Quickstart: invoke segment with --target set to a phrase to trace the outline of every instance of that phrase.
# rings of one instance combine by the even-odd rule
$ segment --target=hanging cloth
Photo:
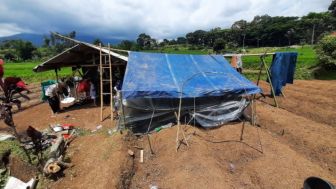
[[[276,96],[279,96],[281,92],[282,87],[286,85],[288,83],[293,84],[295,68],[296,67],[297,57],[298,54],[295,52],[277,52],[273,57],[272,64],[270,68],[271,75],[271,79],[274,90]]]
[[[235,56],[232,56],[231,61],[231,66],[235,68],[237,68],[237,56],[233,55]]]

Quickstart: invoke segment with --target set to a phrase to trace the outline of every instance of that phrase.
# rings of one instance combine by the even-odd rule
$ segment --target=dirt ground
[[[329,180],[336,185],[336,113],[335,109],[336,105],[335,95],[336,81],[295,81],[295,85],[287,85],[284,91],[285,97],[278,97],[280,108],[272,107],[272,98],[260,99],[257,103],[257,126],[253,126],[248,123],[245,124],[242,142],[240,138],[243,123],[231,123],[216,129],[206,130],[187,126],[183,127],[186,132],[189,147],[182,143],[177,153],[175,149],[177,127],[161,130],[160,132],[151,134],[150,139],[154,153],[150,153],[147,137],[129,137],[126,132],[122,134],[116,133],[109,135],[107,131],[113,127],[108,119],[101,124],[99,108],[91,106],[86,106],[79,109],[70,109],[52,118],[48,104],[41,104],[15,114],[14,119],[19,131],[23,132],[28,125],[41,130],[47,127],[51,123],[71,123],[78,127],[91,130],[102,124],[104,128],[94,133],[90,132],[74,140],[67,151],[67,154],[74,166],[64,171],[64,177],[49,183],[47,188],[148,188],[153,185],[162,188],[222,188],[226,189],[247,188],[273,188],[277,189],[288,188],[301,189],[304,179],[310,176],[316,176]],[[144,148],[144,163],[139,162],[140,148]],[[136,153],[134,159],[126,153],[130,149]],[[269,89],[266,83],[262,83],[263,90],[267,93]],[[8,129],[5,125],[0,123],[0,132]]]
[[[283,91],[284,91],[285,97],[281,97],[277,98],[279,103],[279,107],[288,111],[294,114],[307,118],[316,122],[327,124],[332,126],[336,126],[336,113],[335,108],[336,100],[335,96],[336,92],[336,80],[331,81],[313,80],[315,81],[303,80],[298,80],[293,84],[287,84]],[[270,94],[270,88],[267,82],[261,82],[261,86],[264,92]],[[266,99],[262,99],[260,100],[269,104],[274,104],[273,98],[268,98]]]

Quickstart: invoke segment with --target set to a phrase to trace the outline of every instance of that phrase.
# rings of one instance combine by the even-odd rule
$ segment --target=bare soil
[[[19,131],[23,132],[29,125],[41,130],[53,123],[71,123],[78,127],[90,130],[95,129],[97,125],[103,124],[103,129],[93,133],[89,132],[83,136],[79,137],[72,142],[67,152],[67,156],[75,166],[64,171],[64,177],[49,183],[48,188],[148,188],[154,185],[160,188],[249,188],[253,189],[272,188],[278,189],[287,188],[301,189],[304,179],[310,176],[319,176],[336,184],[336,118],[335,81],[317,81],[295,81],[295,85],[287,85],[284,91],[286,97],[278,97],[280,108],[272,107],[272,98],[260,99],[257,104],[257,127],[246,122],[242,142],[240,138],[243,123],[231,123],[216,129],[207,130],[188,126],[183,126],[188,139],[189,147],[182,143],[177,153],[175,149],[177,127],[161,130],[160,132],[151,134],[150,139],[154,153],[150,153],[147,137],[135,137],[125,133],[115,133],[111,136],[107,132],[109,128],[114,128],[109,119],[101,123],[99,108],[87,105],[80,108],[70,109],[61,113],[55,117],[51,117],[51,112],[48,104],[37,105],[14,115],[14,120]],[[139,162],[140,148],[144,148],[144,163]],[[262,82],[265,93],[270,92],[267,83]],[[8,130],[5,125],[0,123],[0,132]],[[129,156],[127,152],[130,148],[135,154],[135,158]]]
[[[292,84],[287,84],[283,91],[284,91],[285,97],[276,97],[279,103],[279,107],[288,111],[292,113],[309,119],[317,122],[326,124],[336,127],[336,112],[335,110],[336,100],[335,96],[336,92],[336,81],[329,81],[315,80],[311,81],[305,80],[299,80]],[[270,94],[270,88],[267,82],[261,82],[261,86],[265,94]],[[267,98],[265,99],[260,100],[269,104],[274,104],[273,98]]]

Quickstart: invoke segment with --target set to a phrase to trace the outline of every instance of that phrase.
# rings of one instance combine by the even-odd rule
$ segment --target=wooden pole
[[[256,107],[255,100],[255,96],[253,96],[253,98],[251,102],[252,117],[251,118],[252,125],[255,126],[256,122]]]
[[[257,82],[257,86],[259,86],[259,84],[261,76],[262,70],[263,65],[261,61],[259,68],[259,72]],[[263,57],[260,57],[261,60]]]
[[[109,52],[109,56],[108,54],[109,58],[108,57],[109,61],[109,67],[110,83],[110,103],[111,119],[111,127],[113,124],[113,114],[114,110],[113,103],[113,85],[112,70],[112,65],[110,51],[110,44],[108,44]]]
[[[100,50],[100,103],[101,109],[100,108],[101,112],[100,110],[101,114],[101,121],[103,121],[103,75],[102,60],[102,48],[101,43],[99,44]]]
[[[243,121],[243,123],[241,131],[240,141],[244,140],[243,139],[243,137],[245,126],[245,121]]]
[[[276,99],[274,90],[270,75],[268,68],[263,58],[261,60],[264,67],[266,71],[269,83],[271,88],[271,92],[275,103],[275,106],[278,107],[278,104]]]
[[[59,77],[58,74],[58,68],[55,68],[56,81],[58,82]]]
[[[125,114],[123,102],[123,94],[121,90],[120,93],[120,101],[122,114],[123,122],[123,128],[126,128],[126,123]],[[119,119],[120,121],[120,116]]]

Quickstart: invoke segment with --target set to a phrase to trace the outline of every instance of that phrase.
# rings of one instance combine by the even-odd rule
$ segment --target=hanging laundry
[[[233,55],[235,56],[232,56],[231,61],[231,66],[235,68],[237,68],[237,56]]]
[[[238,55],[237,56],[237,68],[236,68],[239,73],[242,73],[243,65],[242,59],[242,55],[240,54]]]
[[[282,87],[286,85],[288,83],[293,84],[294,79],[294,75],[297,59],[297,57],[298,53],[294,52],[277,52],[273,57],[272,64],[270,68],[271,78],[272,83],[274,90],[276,96],[279,96],[281,92]]]
[[[233,55],[231,59],[231,66],[235,68],[236,68],[236,70],[240,73],[242,73],[243,62],[242,61],[242,55],[240,54],[236,55]]]

